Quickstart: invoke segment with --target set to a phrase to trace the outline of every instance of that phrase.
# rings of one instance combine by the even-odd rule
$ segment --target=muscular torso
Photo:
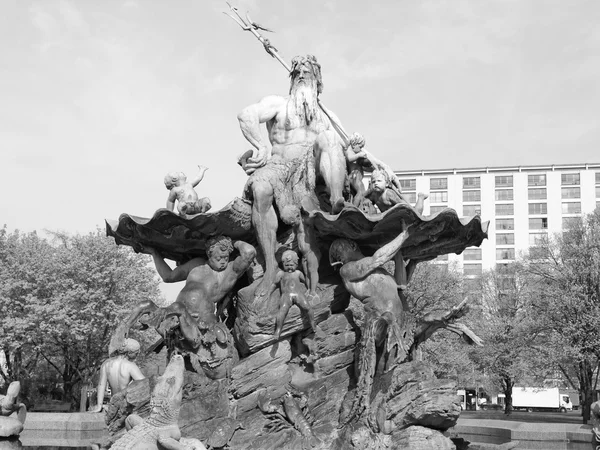
[[[113,395],[125,389],[132,379],[131,372],[131,366],[132,362],[123,357],[117,357],[107,361],[105,369],[106,371],[108,384],[109,384]]]
[[[302,288],[306,289],[300,279],[301,272],[297,271],[292,273],[284,272],[282,276],[280,281],[281,291],[283,293],[301,294],[304,290]]]
[[[312,146],[317,138],[318,134],[330,128],[330,123],[326,116],[318,109],[317,116],[310,124],[299,123],[287,120],[288,115],[287,110],[288,99],[282,99],[282,103],[275,117],[267,122],[267,128],[270,141],[272,145],[272,157],[289,160],[301,157],[305,154],[307,146]]]
[[[219,272],[214,270],[207,264],[196,267],[191,270],[187,278],[186,284],[175,300],[185,305],[188,311],[192,316],[199,317],[206,321],[209,317],[215,317],[215,305],[225,297],[234,286],[238,277],[231,266],[234,263],[230,262],[227,268]]]
[[[351,295],[361,301],[368,307],[376,310],[382,313],[388,311],[392,312],[396,315],[402,313],[402,305],[397,290],[397,285],[393,277],[385,270],[380,268],[376,269],[364,278],[352,281],[343,273],[350,270],[353,263],[349,263],[342,267],[340,274],[343,280],[345,287]]]

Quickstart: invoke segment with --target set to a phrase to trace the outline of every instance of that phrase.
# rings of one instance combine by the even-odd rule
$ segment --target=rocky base
[[[360,302],[352,301],[352,308],[336,306],[349,300],[336,294],[336,284],[322,284],[320,289],[321,303],[315,306],[315,314],[321,333],[313,333],[304,322],[299,311],[291,310],[285,324],[281,341],[274,342],[269,315],[247,307],[244,319],[249,326],[237,334],[238,341],[242,339],[249,354],[241,359],[233,369],[229,378],[213,381],[203,374],[187,371],[179,423],[182,435],[198,438],[205,443],[218,434],[222,436],[225,419],[235,419],[229,430],[229,448],[237,450],[273,448],[292,449],[300,448],[327,449],[455,449],[453,442],[443,435],[443,431],[455,425],[460,411],[455,383],[436,379],[431,368],[423,362],[405,362],[374,378],[369,407],[353,422],[340,428],[340,413],[352,399],[357,381],[354,371],[355,344],[360,333]],[[114,397],[109,408],[109,428],[113,434],[121,427],[126,415],[135,412],[143,417],[148,414],[149,393],[153,383],[152,378],[131,385],[122,395]],[[290,413],[284,400],[289,391],[301,415]],[[237,308],[244,308],[245,294],[240,291]]]

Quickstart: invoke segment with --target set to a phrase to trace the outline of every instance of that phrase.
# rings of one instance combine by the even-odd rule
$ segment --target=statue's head
[[[370,183],[373,190],[377,192],[383,192],[389,185],[389,179],[385,171],[377,169],[372,172],[371,179]]]
[[[343,239],[336,239],[331,245],[329,251],[329,256],[330,264],[333,266],[340,264],[344,264],[349,261],[349,256],[355,253],[360,251],[356,242],[351,240],[341,238]]]
[[[316,90],[317,95],[323,92],[323,86],[321,72],[321,67],[314,55],[307,55],[305,56],[297,56],[293,58],[291,67],[290,76],[291,79],[290,94],[294,91],[294,86],[301,85],[309,86]]]
[[[298,224],[301,219],[301,212],[299,207],[295,205],[289,204],[281,208],[280,215],[281,219],[285,224],[289,225],[293,225]]]
[[[186,179],[186,175],[182,172],[169,172],[164,178],[164,183],[167,189],[170,190],[181,182],[185,182],[187,178]]]
[[[221,271],[228,267],[229,257],[233,250],[233,245],[231,239],[226,236],[220,235],[218,236],[214,236],[207,240],[207,249],[208,263],[211,268],[216,271]]]
[[[304,126],[309,124],[317,117],[319,109],[318,102],[318,96],[322,91],[323,87],[320,66],[314,56],[310,55],[298,56],[293,59],[290,74],[291,79],[290,92],[290,99],[288,111],[288,116],[286,124],[294,128]]]
[[[140,349],[140,345],[138,341],[130,338],[125,338],[121,346],[118,351],[119,354],[126,355],[128,359],[132,360],[136,358],[139,353]]]
[[[298,266],[299,257],[298,257],[297,253],[292,250],[286,250],[282,255],[281,260],[284,271],[288,272],[292,272],[296,270]]]

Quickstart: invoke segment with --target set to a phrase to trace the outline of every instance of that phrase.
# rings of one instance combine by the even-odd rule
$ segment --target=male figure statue
[[[110,386],[112,395],[125,390],[132,380],[143,380],[145,377],[135,362],[134,362],[140,350],[140,345],[135,339],[126,338],[119,349],[117,349],[113,355],[103,363],[100,370],[99,381],[97,387],[97,405],[90,411],[95,412],[101,412],[107,384]]]
[[[348,292],[363,303],[365,311],[365,321],[361,335],[360,350],[356,363],[358,379],[357,393],[350,412],[344,417],[348,421],[363,409],[368,408],[372,382],[376,369],[380,362],[379,358],[384,357],[385,366],[391,365],[406,357],[410,346],[408,341],[413,337],[403,337],[408,306],[397,290],[405,288],[406,283],[414,267],[414,263],[405,266],[400,248],[409,236],[409,232],[403,224],[403,231],[393,240],[376,251],[372,257],[364,256],[355,242],[347,239],[338,239],[330,246],[330,261],[332,265],[341,265],[339,273]],[[390,275],[382,266],[393,258],[395,262],[395,275]]]
[[[277,221],[275,205],[280,212],[286,204],[293,204],[309,211],[319,208],[314,190],[316,177],[322,178],[328,190],[333,213],[337,213],[344,207],[343,192],[346,173],[346,160],[342,143],[332,126],[330,121],[318,105],[318,96],[322,91],[321,68],[314,56],[295,57],[292,62],[290,96],[286,98],[278,96],[269,96],[239,112],[238,118],[243,135],[255,148],[254,155],[243,162],[243,168],[250,177],[246,186],[245,195],[252,200],[252,222],[257,234],[257,238],[265,259],[265,275],[256,292],[257,296],[265,295],[275,278],[277,267],[275,256]],[[266,123],[269,139],[272,146],[270,155],[261,135],[261,123]]]
[[[157,270],[164,282],[169,283],[186,280],[186,284],[177,297],[176,301],[167,307],[156,311],[160,325],[158,331],[164,336],[172,327],[179,325],[182,334],[188,344],[195,350],[200,344],[201,331],[213,326],[218,342],[224,343],[228,340],[226,327],[217,320],[216,309],[218,303],[227,298],[237,281],[251,265],[256,254],[255,247],[242,241],[237,241],[233,245],[230,238],[225,236],[211,237],[207,242],[207,252],[208,260],[200,257],[191,260],[173,269],[169,266],[155,249],[150,247],[144,247],[143,251],[152,255]],[[233,261],[228,260],[235,247],[239,252],[239,256]],[[139,316],[148,305],[143,304],[133,313]]]

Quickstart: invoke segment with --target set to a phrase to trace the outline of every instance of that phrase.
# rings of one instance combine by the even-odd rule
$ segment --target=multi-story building
[[[489,221],[488,237],[479,248],[466,249],[461,255],[450,255],[440,258],[452,262],[468,276],[476,276],[500,263],[507,263],[513,261],[546,235],[568,229],[571,218],[591,212],[600,204],[600,163],[541,166],[498,167],[433,170],[401,171],[395,172],[401,182],[404,194],[413,205],[418,192],[429,193],[429,199],[425,203],[424,215],[430,215],[448,207],[455,209],[460,217],[480,214],[482,221]]]

